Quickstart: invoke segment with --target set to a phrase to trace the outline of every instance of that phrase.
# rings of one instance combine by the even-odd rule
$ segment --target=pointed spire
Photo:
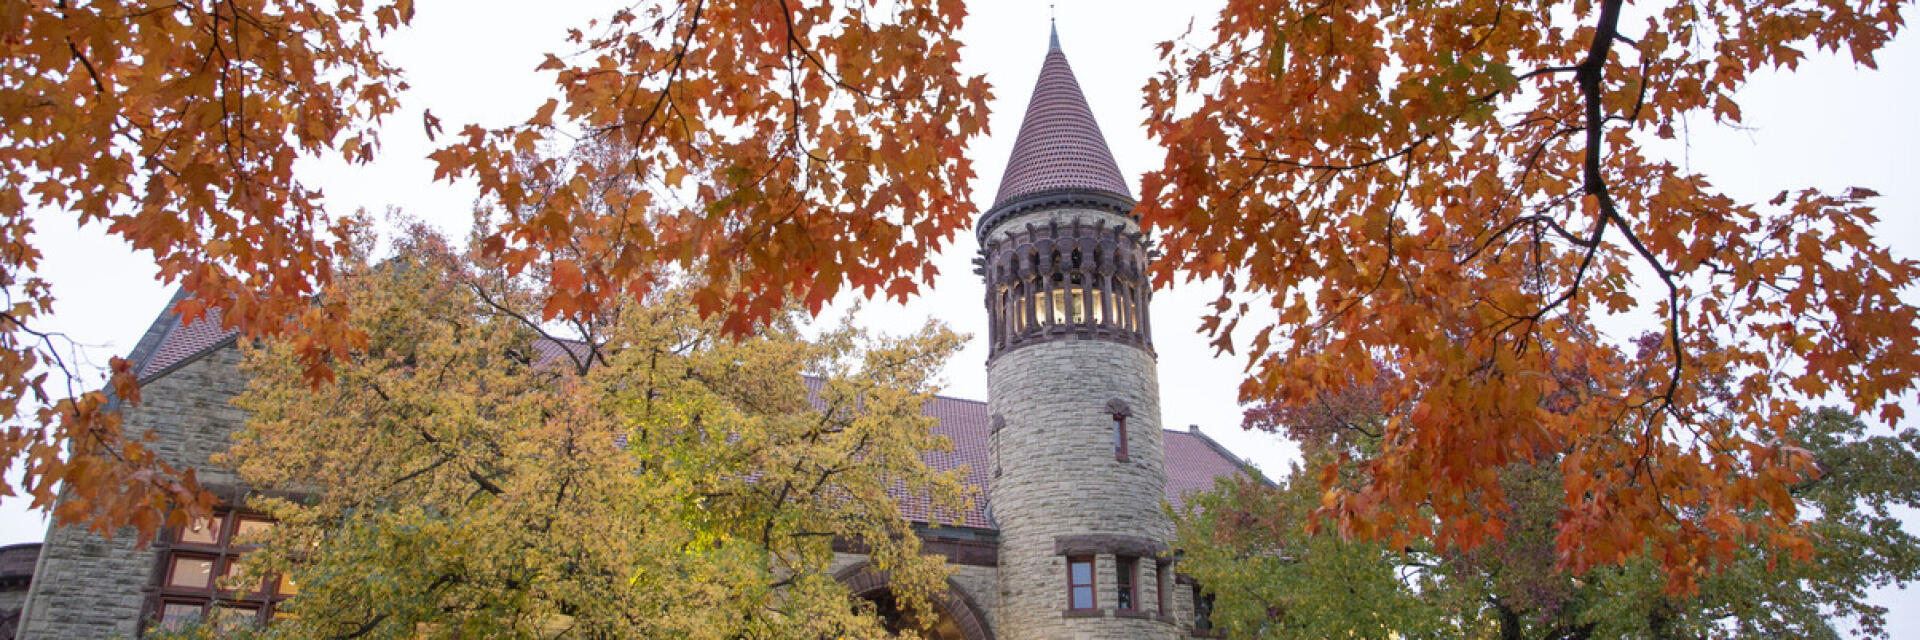
[[[1057,28],[1057,19],[1050,17],[1050,40],[1049,51],[1057,51],[1061,50]]]
[[[1026,195],[1047,191],[1078,190],[1104,193],[1131,201],[1131,195],[1059,43],[1056,23],[1051,34],[1050,45],[995,200],[994,208]]]

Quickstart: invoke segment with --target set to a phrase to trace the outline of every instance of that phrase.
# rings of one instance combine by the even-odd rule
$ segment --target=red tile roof
[[[1233,455],[1216,442],[1198,432],[1166,430],[1164,439],[1167,476],[1166,495],[1169,502],[1178,510],[1183,505],[1185,496],[1195,492],[1203,492],[1213,489],[1216,477],[1230,477],[1246,469]]]
[[[987,517],[987,494],[990,467],[988,441],[990,426],[986,404],[982,402],[936,396],[923,407],[923,412],[939,421],[933,432],[946,437],[952,442],[952,450],[947,452],[929,452],[924,454],[929,465],[938,470],[945,471],[966,468],[965,481],[970,490],[975,492],[972,503],[961,522],[961,526],[984,529],[994,528]],[[913,501],[902,501],[903,513],[913,522],[929,522],[931,518],[926,504]]]
[[[1066,189],[1101,191],[1131,200],[1130,191],[1103,137],[1064,53],[1058,48],[1057,34],[1046,56],[995,200],[994,208],[1029,194]]]
[[[990,468],[988,442],[990,420],[986,402],[936,395],[922,410],[939,421],[933,432],[948,437],[954,446],[950,452],[926,452],[929,465],[940,471],[966,468],[965,483],[977,491],[973,503],[960,519],[960,526],[982,529],[995,529],[987,515],[987,492]],[[1196,433],[1168,430],[1164,432],[1167,481],[1165,498],[1177,508],[1189,492],[1210,489],[1216,476],[1229,476],[1242,471],[1241,464],[1216,444]],[[217,310],[209,310],[208,317],[184,327],[177,324],[177,316],[169,312],[160,320],[171,324],[139,372],[143,380],[222,343],[235,332],[219,329]],[[913,522],[933,522],[928,500],[902,492],[896,494],[905,516]],[[543,342],[535,348],[544,359],[561,357],[561,347]],[[808,378],[809,388],[817,388],[816,380]],[[953,518],[941,518],[939,524],[948,524]]]
[[[145,379],[181,362],[202,353],[234,336],[238,331],[221,328],[219,308],[208,309],[204,316],[190,324],[181,325],[177,314],[173,313],[171,302],[162,322],[169,323],[166,332],[152,352],[146,356],[145,362],[139,362],[136,354],[137,378]]]

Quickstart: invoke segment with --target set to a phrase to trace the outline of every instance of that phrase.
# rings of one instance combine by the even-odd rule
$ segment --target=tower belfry
[[[1056,27],[996,198],[977,224],[989,322],[989,410],[992,414],[990,503],[1001,532],[998,579],[1000,639],[1015,640],[1066,638],[1172,638],[1175,634],[1173,584],[1167,547],[1170,525],[1160,507],[1166,482],[1156,367],[1150,339],[1145,240],[1132,210],[1135,203],[1061,47]]]

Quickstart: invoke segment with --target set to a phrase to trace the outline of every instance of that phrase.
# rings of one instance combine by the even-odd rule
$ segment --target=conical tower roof
[[[1050,45],[999,188],[993,210],[1031,195],[1053,192],[1088,191],[1132,201],[1129,189],[1104,139],[1060,45],[1056,28],[1050,39]]]

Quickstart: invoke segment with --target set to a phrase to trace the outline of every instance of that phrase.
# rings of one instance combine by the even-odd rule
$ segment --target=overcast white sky
[[[1913,212],[1920,206],[1920,126],[1913,115],[1920,92],[1920,43],[1908,33],[1882,53],[1877,73],[1822,54],[1803,64],[1799,73],[1757,77],[1742,97],[1745,131],[1695,123],[1685,159],[1737,198],[1758,200],[1788,188],[1866,186],[1882,192],[1880,239],[1906,258],[1920,254],[1920,226]],[[334,212],[392,207],[443,225],[456,238],[469,227],[472,186],[434,183],[418,111],[428,107],[453,130],[468,121],[494,127],[523,120],[550,94],[550,78],[532,71],[548,51],[565,51],[564,30],[604,16],[619,2],[530,3],[495,0],[421,0],[413,27],[390,41],[392,60],[407,70],[412,90],[406,98],[409,109],[389,121],[382,160],[365,167],[309,166],[308,178],[324,185]],[[1077,0],[1058,3],[1061,42],[1123,172],[1134,177],[1158,165],[1161,155],[1139,126],[1145,117],[1140,89],[1159,64],[1153,44],[1181,36],[1191,20],[1203,31],[1217,10],[1217,1]],[[56,221],[41,231],[48,251],[45,273],[56,283],[58,328],[93,346],[96,362],[128,351],[170,295],[147,258],[93,229],[78,230]],[[1242,362],[1215,358],[1194,330],[1201,306],[1212,298],[1205,286],[1158,292],[1153,303],[1165,426],[1195,425],[1271,473],[1284,473],[1296,449],[1272,435],[1241,432],[1236,394]],[[965,32],[964,68],[986,75],[995,88],[990,137],[973,145],[976,200],[983,208],[991,203],[1047,45],[1047,2],[974,2]],[[984,330],[983,293],[968,264],[978,248],[967,233],[937,260],[944,275],[928,295],[903,306],[869,303],[861,319],[871,326],[907,331],[931,316],[977,336]],[[950,396],[985,398],[985,345],[975,339],[945,372]],[[19,500],[0,501],[0,544],[41,540],[46,525]],[[1920,636],[1920,610],[1920,596],[1888,589],[1875,599],[1894,610],[1893,638]]]

